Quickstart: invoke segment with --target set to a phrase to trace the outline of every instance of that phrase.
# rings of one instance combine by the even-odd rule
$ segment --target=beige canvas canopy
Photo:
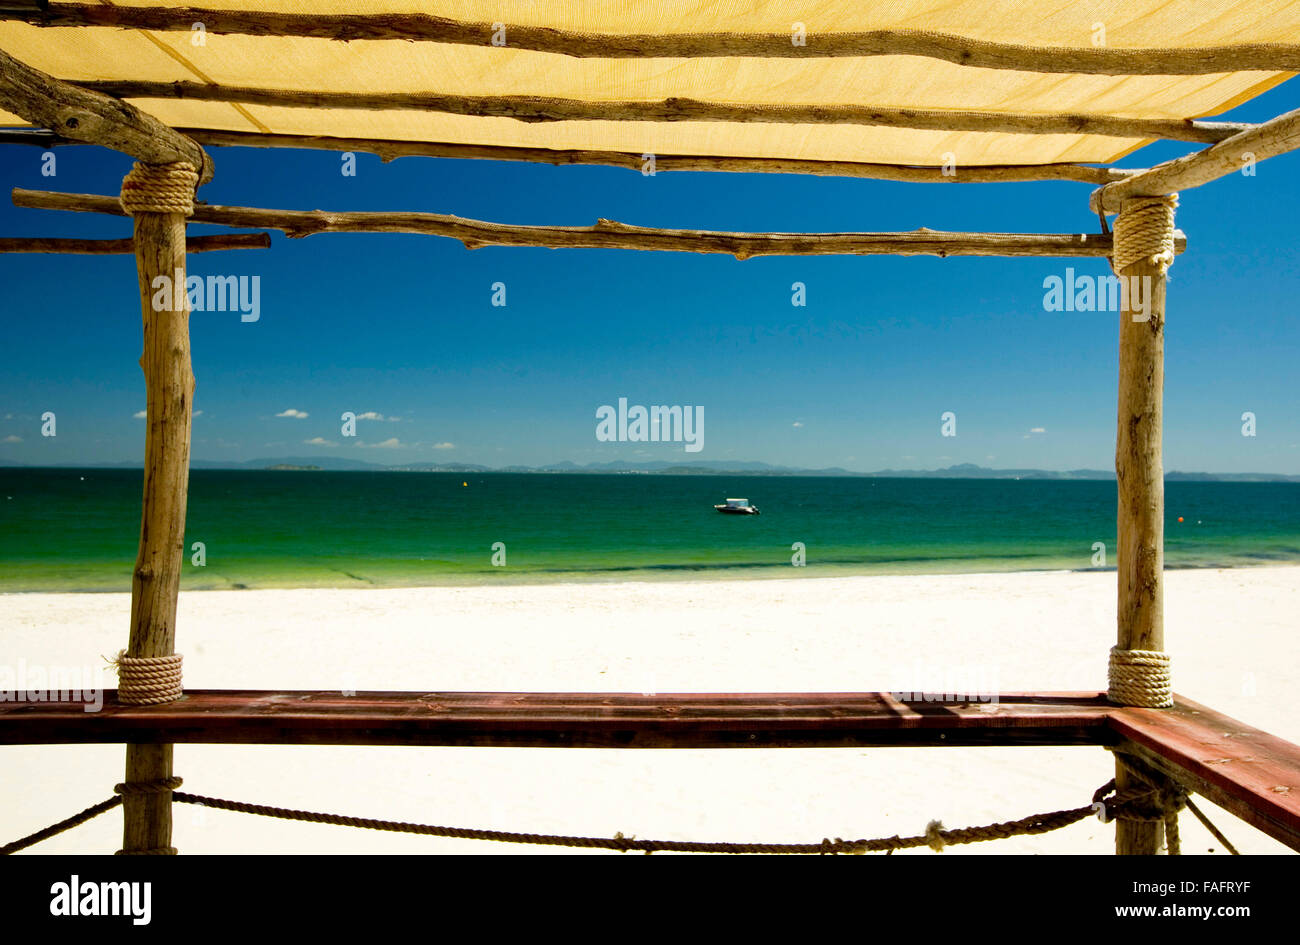
[[[1178,51],[1293,41],[1300,33],[1300,5],[1281,1],[1177,3],[1149,0],[1061,3],[1054,0],[952,0],[881,4],[847,0],[600,2],[589,3],[459,0],[434,5],[388,0],[330,0],[319,2],[215,0],[199,4],[207,13],[253,14],[228,17],[186,17],[156,1],[49,5],[52,9],[85,8],[75,21],[129,24],[151,9],[163,11],[167,29],[125,29],[110,25],[55,29],[0,21],[0,48],[37,69],[74,82],[193,83],[201,87],[385,96],[438,95],[472,100],[378,111],[325,105],[302,107],[134,93],[125,98],[174,128],[538,148],[863,162],[933,167],[1112,162],[1157,136],[1122,121],[1178,122],[1216,115],[1287,79],[1291,73],[1263,67],[1201,74],[1073,74],[1031,70],[1067,50],[1094,57],[1136,50]],[[838,108],[1014,115],[1031,122],[1090,115],[1121,120],[1112,133],[1004,133],[910,127],[811,120],[810,110]],[[459,25],[461,42],[340,41],[300,35],[268,18],[277,12],[310,26],[336,15],[433,14]],[[676,99],[727,107],[751,106],[777,113],[768,120],[601,120],[617,103],[646,106]],[[510,107],[490,100],[504,97],[535,101],[560,100],[590,119],[526,122],[490,113]],[[728,41],[755,55],[637,58],[659,42],[688,54],[727,48]],[[928,55],[824,55],[833,42],[857,38],[859,50],[920,50]],[[934,55],[948,51],[959,61],[997,63],[1008,47],[1026,71],[957,64]],[[25,119],[0,111],[0,125],[27,125]],[[590,54],[582,58],[528,47],[571,49]],[[234,25],[263,35],[219,31]]]

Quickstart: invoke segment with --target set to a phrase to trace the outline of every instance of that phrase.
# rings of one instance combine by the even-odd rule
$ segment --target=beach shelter
[[[1116,779],[1093,798],[1115,816],[1117,853],[1175,851],[1177,811],[1197,792],[1300,850],[1300,748],[1174,696],[1164,638],[1162,412],[1166,272],[1187,242],[1174,225],[1177,195],[1300,145],[1300,111],[1254,125],[1212,119],[1300,72],[1300,5],[1274,0],[1090,0],[921,0],[883,5],[837,0],[759,0],[741,5],[692,0],[616,4],[443,2],[432,12],[409,0],[335,2],[220,0],[182,9],[157,2],[0,0],[0,143],[105,145],[137,158],[118,196],[14,191],[16,206],[132,216],[133,240],[26,240],[6,234],[3,251],[134,252],[141,285],[148,428],[140,551],[133,577],[132,624],[117,691],[98,715],[47,703],[0,705],[0,743],[126,742],[124,853],[172,852],[170,811],[177,785],[170,753],[173,742],[720,747],[945,744],[1102,744],[1116,751]],[[1108,257],[1126,290],[1119,324],[1117,637],[1106,694],[1004,694],[993,712],[960,704],[914,705],[884,693],[773,695],[441,694],[436,712],[407,692],[348,701],[317,692],[287,704],[274,693],[183,693],[175,621],[185,516],[193,380],[185,306],[155,303],[154,279],[184,272],[187,252],[267,246],[264,232],[186,239],[186,221],[304,236],[327,232],[403,232],[454,238],[470,246],[600,247],[730,254],[859,254]],[[780,172],[933,183],[1075,181],[1099,223],[1093,233],[744,233],[652,228],[603,219],[588,227],[525,226],[432,213],[300,211],[205,205],[194,197],[220,168],[208,149],[231,145],[619,166],[639,171]],[[1109,166],[1156,139],[1204,144],[1191,155],[1139,171]],[[934,846],[1001,835],[991,829],[912,838]],[[1020,825],[1030,833],[1088,816],[1087,806]],[[755,852],[840,852],[814,843]],[[608,849],[647,849],[616,837]]]

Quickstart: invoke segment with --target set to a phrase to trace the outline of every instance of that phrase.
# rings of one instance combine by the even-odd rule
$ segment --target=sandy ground
[[[1114,638],[1114,574],[1026,573],[366,590],[211,591],[182,594],[177,625],[190,688],[652,691],[932,690],[963,680],[993,691],[1104,689],[1106,653]],[[1111,774],[1112,758],[1101,748],[652,751],[438,748],[342,748],[180,745],[175,766],[191,792],[267,804],[401,820],[524,831],[710,840],[809,841],[920,833],[933,817],[954,828],[1084,805]],[[1300,566],[1255,569],[1178,571],[1167,574],[1166,627],[1178,692],[1251,724],[1300,742],[1300,719],[1289,700],[1300,688]],[[130,596],[122,594],[0,594],[0,663],[95,668],[125,643]],[[11,840],[106,798],[122,775],[121,746],[0,746],[0,839]],[[431,852],[534,853],[538,848],[440,840],[285,822],[178,805],[174,840],[183,853]],[[1113,828],[1091,819],[1052,834],[948,849],[944,854],[1111,853]],[[120,815],[115,812],[37,846],[32,852],[113,852],[120,843]],[[1203,808],[1243,853],[1281,853],[1286,848],[1206,802]],[[1184,853],[1225,852],[1198,822],[1183,816]]]

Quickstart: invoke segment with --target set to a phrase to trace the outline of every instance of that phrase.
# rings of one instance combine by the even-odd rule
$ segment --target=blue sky
[[[323,235],[295,241],[274,233],[272,250],[191,255],[191,273],[261,277],[261,319],[247,324],[232,312],[191,315],[196,390],[193,457],[210,461],[290,456],[343,456],[384,463],[461,462],[498,465],[618,460],[757,460],[804,467],[929,468],[964,462],[1001,467],[1110,468],[1113,464],[1118,315],[1045,311],[1043,280],[1073,267],[1080,276],[1108,274],[1103,260],[859,257],[735,259],[678,253],[510,248],[467,250],[458,242],[415,235]],[[199,195],[211,203],[307,209],[420,209],[504,222],[585,225],[603,217],[644,225],[743,230],[853,230],[1096,231],[1086,184],[924,185],[781,175],[662,173],[650,178],[624,169],[407,158],[388,164],[359,154],[356,177],[344,177],[338,153],[213,148],[218,175]],[[1288,155],[1183,195],[1178,221],[1190,244],[1171,270],[1167,344],[1166,469],[1300,473],[1299,319],[1300,257],[1293,236],[1300,205],[1300,156]],[[2,255],[3,344],[0,348],[0,459],[32,464],[139,460],[143,446],[140,316],[132,258]],[[0,145],[0,178],[11,186],[115,194],[130,159],[97,148],[58,148],[56,178],[42,178],[40,149]],[[706,417],[702,452],[686,454],[681,443],[598,443],[594,411],[624,396],[634,403],[700,405]],[[15,209],[6,197],[0,207],[0,236],[128,236],[126,219]],[[1230,113],[1239,120],[1264,120],[1300,105],[1293,81]],[[1144,167],[1197,147],[1160,143],[1120,163]],[[348,410],[387,418],[359,421],[355,438],[340,437],[340,414]],[[40,415],[56,412],[57,437],[40,436]],[[939,436],[944,411],[957,414],[957,437]],[[1245,410],[1257,414],[1257,437],[1240,435]],[[794,282],[806,284],[807,307],[790,305]],[[506,307],[490,305],[495,282],[506,283]]]

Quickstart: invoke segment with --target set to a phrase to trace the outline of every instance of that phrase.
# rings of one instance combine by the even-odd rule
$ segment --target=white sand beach
[[[652,691],[816,691],[932,689],[952,679],[1002,691],[1103,689],[1107,649],[1114,643],[1115,574],[1049,572],[724,581],[526,585],[355,590],[255,590],[182,593],[177,640],[189,688]],[[175,767],[191,792],[259,803],[398,820],[525,831],[705,840],[799,841],[921,833],[934,817],[951,827],[985,824],[1083,804],[1112,775],[1112,757],[1102,748],[829,749],[646,751],[452,748],[343,748],[179,745]],[[1166,629],[1178,693],[1292,741],[1300,741],[1300,720],[1289,700],[1300,688],[1300,566],[1185,571],[1167,573]],[[177,805],[175,842],[182,853],[536,853],[556,850],[424,838],[293,823]],[[4,662],[97,667],[126,643],[130,599],[126,594],[12,594],[0,596],[0,641]],[[0,839],[14,839],[108,797],[124,770],[120,745],[0,747]],[[1091,819],[1052,834],[947,849],[944,854],[1112,853],[1113,828]],[[120,844],[121,815],[114,812],[33,848],[33,853],[112,853]],[[1206,801],[1201,806],[1243,853],[1288,853],[1284,847]],[[1194,818],[1182,819],[1184,854],[1226,852]]]

